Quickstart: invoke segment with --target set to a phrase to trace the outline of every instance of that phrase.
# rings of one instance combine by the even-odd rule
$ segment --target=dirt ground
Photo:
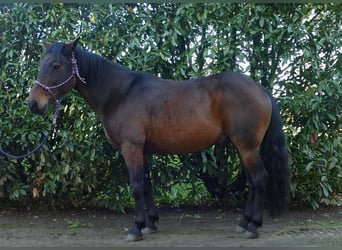
[[[84,247],[108,247],[127,246],[131,247],[152,246],[156,247],[183,246],[220,247],[251,246],[283,246],[287,247],[294,246],[342,246],[342,206],[321,208],[317,210],[305,209],[291,209],[280,218],[272,219],[265,213],[264,225],[260,230],[260,237],[254,240],[244,239],[242,235],[234,231],[242,212],[229,209],[217,208],[160,208],[160,220],[158,224],[159,232],[145,236],[143,241],[135,242],[125,242],[127,231],[133,221],[133,210],[123,214],[116,214],[106,210],[81,209],[75,210],[39,211],[0,209],[0,247],[28,247],[32,246],[59,247],[73,246]]]

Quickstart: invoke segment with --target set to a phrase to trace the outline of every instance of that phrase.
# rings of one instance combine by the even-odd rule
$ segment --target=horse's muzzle
[[[39,108],[38,110],[38,105],[37,101],[33,100],[29,101],[28,105],[32,113],[40,113]]]

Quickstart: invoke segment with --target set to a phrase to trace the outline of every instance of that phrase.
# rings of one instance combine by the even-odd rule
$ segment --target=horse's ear
[[[73,52],[76,47],[80,39],[80,37],[77,37],[72,43],[72,50]]]
[[[72,42],[65,44],[65,45],[63,49],[64,54],[68,55],[71,54],[71,51],[72,53],[75,49],[77,45],[79,40],[80,40],[80,37],[77,38]]]
[[[47,50],[49,47],[51,47],[52,44],[50,43],[45,40],[43,40],[43,44]]]

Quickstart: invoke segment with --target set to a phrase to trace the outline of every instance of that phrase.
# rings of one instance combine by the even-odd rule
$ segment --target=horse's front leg
[[[157,228],[155,224],[155,222],[159,219],[158,210],[156,206],[155,205],[152,192],[152,186],[150,178],[149,160],[147,156],[144,156],[144,194],[147,210],[146,226],[142,231],[143,234],[147,234],[157,232]]]
[[[127,241],[134,241],[141,240],[143,237],[141,230],[145,227],[145,222],[144,199],[144,169],[143,150],[143,146],[137,145],[130,143],[126,143],[121,148],[121,152],[125,160],[128,169],[130,180],[131,189],[135,200],[135,221],[132,227],[129,231],[127,237]]]

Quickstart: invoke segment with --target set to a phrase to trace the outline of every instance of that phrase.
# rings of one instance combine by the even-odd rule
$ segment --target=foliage
[[[44,38],[49,41],[72,40],[77,36],[81,36],[80,45],[133,70],[150,72],[169,79],[187,79],[224,71],[239,71],[249,75],[276,95],[282,111],[291,159],[291,190],[293,202],[310,204],[316,208],[321,201],[332,201],[337,193],[342,193],[341,110],[341,14],[341,4],[220,4],[216,3],[198,4],[153,3],[129,4],[18,4],[0,4],[1,35],[0,56],[0,104],[1,124],[0,128],[1,148],[15,154],[23,153],[33,148],[48,129],[50,121],[30,113],[26,106],[27,93],[38,73],[38,64],[43,48],[40,43]],[[100,122],[79,95],[74,92],[63,101],[63,110],[55,132],[41,151],[21,161],[12,160],[0,155],[0,197],[3,202],[17,202],[29,206],[101,206],[121,211],[132,202],[126,170],[119,152],[107,144]],[[239,171],[239,161],[232,147],[216,146],[192,155],[152,156],[151,161],[152,179],[157,200],[162,203],[199,203],[210,198],[203,185],[207,187],[210,193],[221,199],[231,199],[230,188]],[[215,184],[214,192],[207,186],[208,179]]]
[[[293,165],[301,167],[295,167],[292,172],[292,178],[297,181],[292,183],[292,192],[296,199],[311,203],[313,207],[317,207],[322,199],[328,200],[334,197],[342,190],[342,172],[341,157],[342,153],[341,134],[342,130],[341,115],[342,106],[341,101],[342,88],[341,79],[341,40],[337,37],[342,35],[342,30],[339,28],[342,22],[340,18],[341,6],[337,7],[335,13],[325,6],[318,6],[317,9],[311,11],[311,15],[303,18],[301,25],[296,27],[298,35],[291,38],[290,44],[295,44],[291,52],[297,56],[293,59],[289,58],[283,62],[293,61],[298,67],[288,68],[284,74],[286,81],[279,81],[285,90],[282,96],[284,110],[283,114],[287,130]]]

